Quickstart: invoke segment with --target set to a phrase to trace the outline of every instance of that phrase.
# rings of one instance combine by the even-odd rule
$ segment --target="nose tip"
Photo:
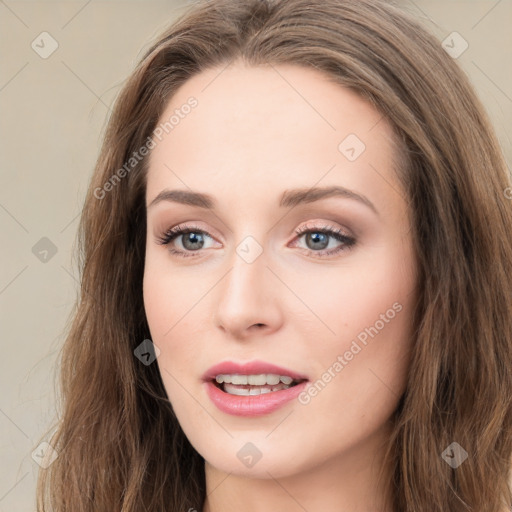
[[[252,335],[259,336],[270,333],[282,323],[281,313],[276,296],[272,297],[272,273],[268,274],[263,266],[265,258],[261,257],[249,264],[242,259],[236,260],[234,265],[230,270],[229,275],[217,289],[218,299],[215,303],[214,321],[217,326],[234,337],[242,339]]]

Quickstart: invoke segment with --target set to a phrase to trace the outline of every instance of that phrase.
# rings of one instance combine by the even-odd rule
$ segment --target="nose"
[[[279,328],[282,322],[282,314],[279,298],[280,281],[268,267],[268,261],[264,252],[253,261],[249,263],[235,252],[233,259],[233,265],[219,285],[214,305],[214,319],[215,325],[231,337],[240,340],[264,333],[267,335]]]

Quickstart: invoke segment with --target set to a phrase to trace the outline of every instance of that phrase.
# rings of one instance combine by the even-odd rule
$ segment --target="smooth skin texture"
[[[384,443],[389,432],[389,420],[405,388],[410,358],[412,316],[416,298],[416,267],[411,237],[410,213],[392,163],[391,129],[380,113],[355,93],[329,81],[321,72],[293,65],[250,67],[238,61],[228,67],[205,70],[185,83],[169,103],[160,121],[168,120],[192,95],[199,102],[152,150],[147,179],[147,240],[144,282],[144,303],[153,341],[161,351],[157,361],[170,402],[189,441],[204,458],[208,496],[202,512],[246,512],[344,510],[352,512],[392,512],[377,481]],[[314,383],[348,351],[360,333],[377,324],[378,331],[350,361],[305,406],[295,399],[273,413],[257,417],[239,417],[220,412],[208,398],[201,376],[209,367],[223,360],[242,362],[259,359],[296,370]],[[290,207],[278,207],[285,190],[339,185],[367,198],[377,210],[352,197],[331,197]],[[214,210],[163,200],[150,205],[163,189],[207,193],[217,202]],[[337,147],[350,134],[356,134],[367,148],[352,162]],[[251,235],[264,251],[250,264],[236,253],[237,246]],[[258,447],[263,456],[251,469],[243,465],[236,453],[249,441]],[[158,242],[170,228],[192,225],[195,235],[179,235],[167,246]],[[356,240],[351,247],[318,231],[331,227]],[[403,308],[379,330],[383,316],[397,302]],[[297,235],[294,230],[308,228],[314,233]],[[171,254],[170,248],[186,255]]]

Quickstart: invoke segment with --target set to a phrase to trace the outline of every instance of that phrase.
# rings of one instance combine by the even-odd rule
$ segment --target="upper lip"
[[[289,376],[296,380],[308,380],[307,376],[284,367],[279,366],[263,361],[256,360],[242,363],[238,363],[230,361],[224,361],[217,364],[208,369],[203,375],[203,381],[210,381],[215,379],[217,375],[224,374],[252,375],[267,374],[274,374],[282,376]]]

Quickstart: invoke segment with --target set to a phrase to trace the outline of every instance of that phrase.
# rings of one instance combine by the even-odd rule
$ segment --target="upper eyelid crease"
[[[280,208],[292,208],[300,204],[314,202],[331,197],[342,197],[355,200],[367,206],[377,215],[380,214],[374,205],[368,198],[353,191],[340,186],[331,186],[329,187],[322,187],[287,190],[282,195],[279,204]],[[213,210],[216,208],[216,202],[214,198],[207,194],[183,190],[174,190],[164,189],[153,199],[147,207],[147,209],[160,202],[167,201]]]

